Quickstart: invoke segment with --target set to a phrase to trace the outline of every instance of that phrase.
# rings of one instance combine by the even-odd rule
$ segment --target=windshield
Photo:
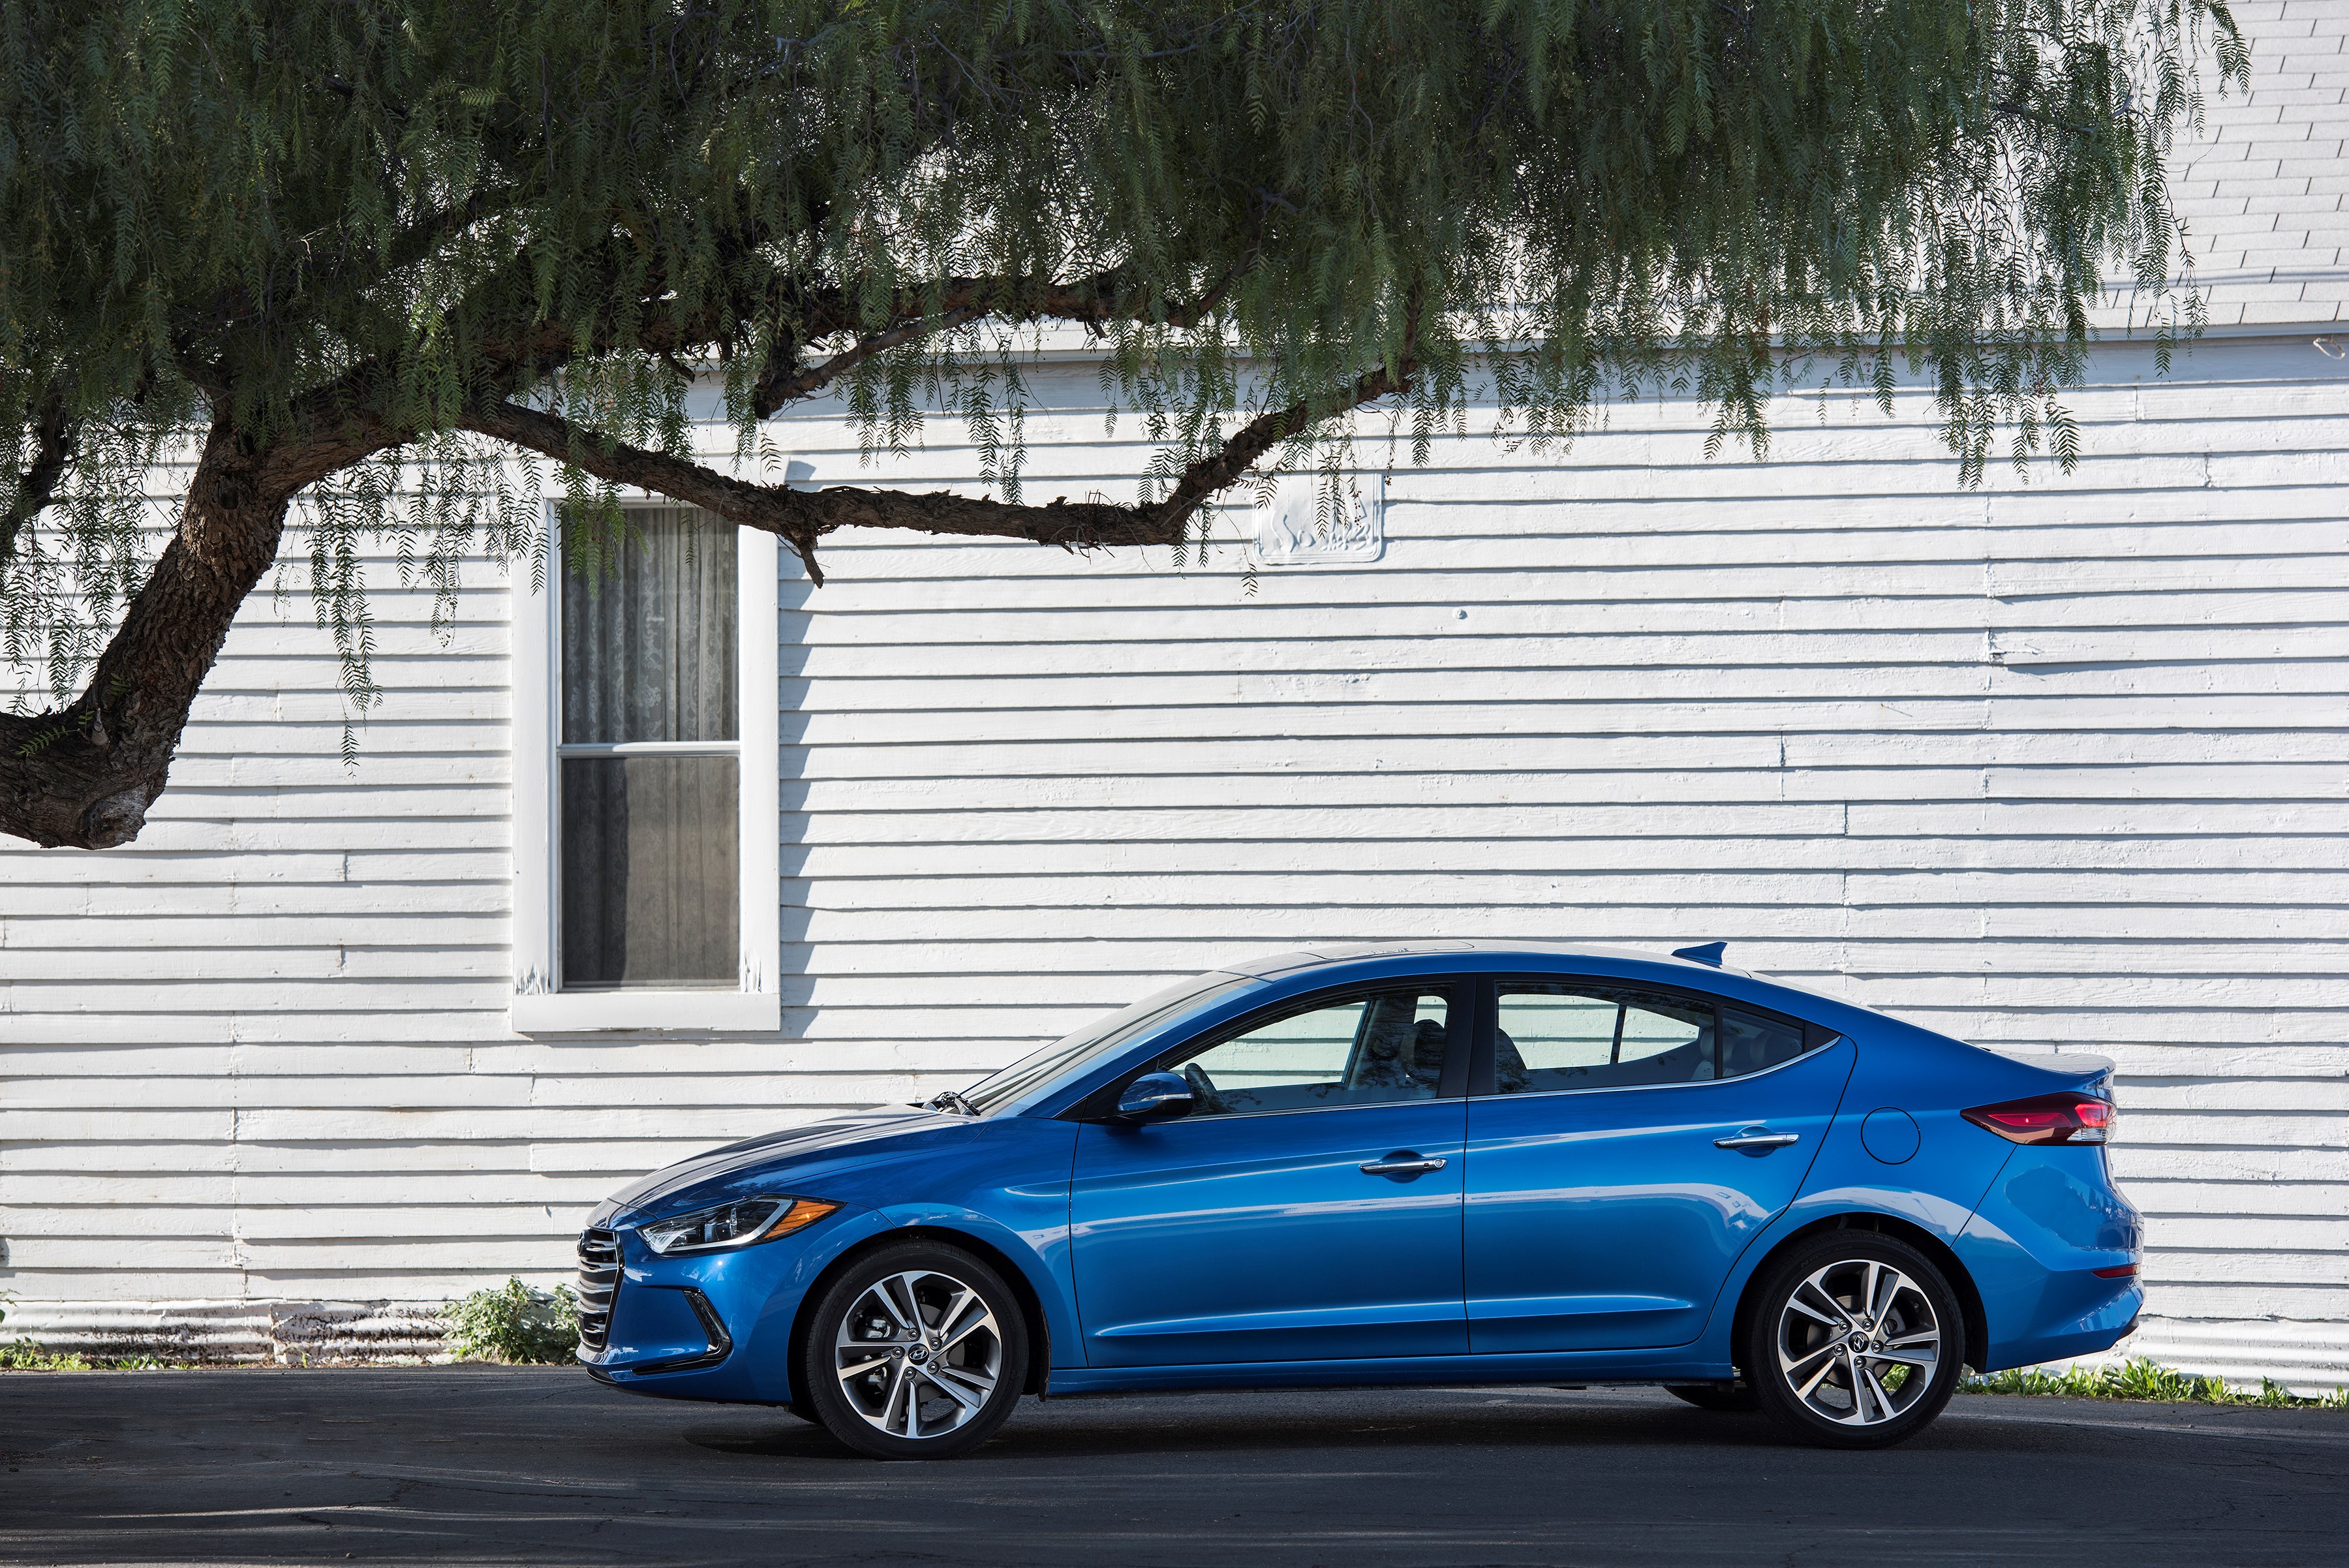
[[[1002,1069],[964,1091],[961,1096],[976,1115],[986,1116],[1018,1101],[1097,1056],[1112,1050],[1157,1022],[1222,993],[1262,983],[1252,978],[1216,971],[1191,977],[1099,1019]]]

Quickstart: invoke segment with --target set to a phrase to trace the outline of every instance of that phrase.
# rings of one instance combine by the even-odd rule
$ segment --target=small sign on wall
[[[1253,524],[1250,556],[1257,565],[1272,566],[1326,562],[1372,562],[1381,557],[1383,544],[1383,507],[1386,476],[1381,473],[1350,473],[1343,476],[1334,498],[1325,474],[1294,473],[1278,476],[1271,505],[1259,505],[1251,498],[1239,504]]]

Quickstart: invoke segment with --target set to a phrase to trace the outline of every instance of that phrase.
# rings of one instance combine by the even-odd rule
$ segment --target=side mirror
[[[1185,1115],[1195,1107],[1193,1087],[1179,1075],[1156,1071],[1138,1076],[1123,1089],[1117,1103],[1117,1116],[1119,1120],[1135,1122],[1172,1119]]]

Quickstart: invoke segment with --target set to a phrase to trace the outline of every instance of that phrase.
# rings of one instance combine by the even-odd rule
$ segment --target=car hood
[[[907,1106],[886,1106],[837,1115],[814,1123],[747,1139],[702,1153],[649,1174],[597,1206],[588,1221],[591,1227],[605,1227],[624,1217],[663,1205],[663,1200],[690,1189],[722,1187],[727,1177],[750,1170],[779,1173],[802,1164],[829,1171],[885,1157],[915,1143],[968,1131],[976,1125],[970,1117]],[[723,1191],[712,1191],[711,1201],[724,1200]]]

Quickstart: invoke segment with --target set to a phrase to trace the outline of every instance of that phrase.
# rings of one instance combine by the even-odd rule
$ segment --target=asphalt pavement
[[[568,1369],[450,1368],[0,1375],[0,1561],[10,1564],[453,1563],[552,1564],[1323,1564],[1332,1568],[1464,1568],[1485,1564],[2349,1564],[2349,1413],[1961,1396],[1934,1428],[1892,1451],[1846,1454],[1787,1445],[1760,1417],[1705,1414],[1649,1389],[1458,1389],[1219,1394],[1024,1403],[1007,1428],[969,1459],[889,1465],[850,1457],[784,1411],[652,1400],[613,1392]]]

